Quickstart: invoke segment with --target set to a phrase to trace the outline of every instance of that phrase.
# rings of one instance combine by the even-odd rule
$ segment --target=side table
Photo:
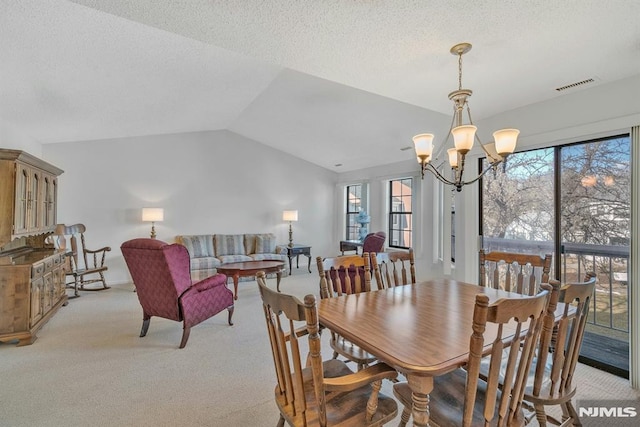
[[[343,256],[345,251],[350,251],[354,250],[358,255],[358,248],[363,246],[363,242],[359,240],[344,240],[340,241],[340,250]]]
[[[311,261],[311,247],[309,246],[297,244],[293,244],[292,246],[286,246],[287,250],[287,254],[289,261],[289,271],[291,275],[292,269],[292,258],[296,257],[296,267],[299,268],[299,256],[302,255],[306,256],[308,259],[308,270],[311,274],[311,267],[310,269]]]

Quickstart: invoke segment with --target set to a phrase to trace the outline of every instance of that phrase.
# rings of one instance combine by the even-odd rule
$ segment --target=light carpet
[[[153,317],[146,338],[139,337],[142,320],[142,312],[132,285],[117,285],[102,292],[82,292],[81,298],[70,300],[39,332],[37,341],[31,346],[17,347],[13,344],[0,344],[0,426],[20,427],[59,426],[257,426],[276,426],[278,411],[273,399],[275,375],[256,281],[240,282],[239,298],[235,305],[234,326],[228,326],[226,311],[192,328],[188,344],[184,349],[178,349],[182,333],[181,323]],[[580,364],[577,373],[580,399],[638,399],[638,393],[631,389],[628,381]],[[308,293],[318,294],[318,274],[294,269],[294,275],[282,279],[281,291],[301,297]],[[327,334],[323,334],[323,353],[330,357]],[[390,382],[385,382],[382,391],[391,394]],[[400,415],[388,425],[397,425]],[[275,278],[268,282],[275,287]]]

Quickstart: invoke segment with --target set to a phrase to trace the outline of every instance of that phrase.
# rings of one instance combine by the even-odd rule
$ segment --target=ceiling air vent
[[[590,78],[585,80],[577,82],[571,84],[556,88],[555,90],[559,92],[564,91],[570,89],[576,88],[583,85],[595,82],[594,78]]]

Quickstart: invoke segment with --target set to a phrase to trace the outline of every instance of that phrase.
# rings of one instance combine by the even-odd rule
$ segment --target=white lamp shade
[[[495,141],[495,146],[497,153],[501,155],[514,153],[516,145],[518,136],[520,132],[516,129],[503,129],[495,132],[493,134]]]
[[[455,148],[451,148],[447,150],[448,158],[450,165],[452,168],[456,168],[458,165],[458,152]]]
[[[433,149],[433,144],[434,134],[420,134],[414,136],[413,140],[415,147],[416,155],[420,158],[421,156],[425,156],[430,159]]]
[[[468,152],[473,146],[477,127],[473,125],[463,125],[454,128],[451,132],[453,136],[455,148],[459,151]]]
[[[285,221],[298,221],[298,211],[296,210],[285,210],[282,217],[284,222]]]
[[[164,212],[163,208],[142,208],[142,221],[149,222],[156,222],[163,221],[164,216]]]

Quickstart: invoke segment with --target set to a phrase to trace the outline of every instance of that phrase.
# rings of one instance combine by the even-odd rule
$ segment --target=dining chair
[[[512,298],[503,298],[489,305],[489,297],[485,294],[476,295],[469,349],[469,357],[465,367],[434,378],[434,386],[429,398],[430,420],[439,427],[488,425],[507,426],[521,426],[526,424],[522,404],[526,383],[541,329],[543,316],[549,309],[550,286],[543,283],[542,291],[533,296],[520,296]],[[410,419],[412,408],[412,392],[407,382],[400,382],[393,385],[393,393],[404,406],[400,426],[404,426]],[[488,375],[484,381],[481,375],[481,364],[488,362]],[[503,382],[499,388],[499,380],[502,376]]]
[[[594,273],[588,273],[584,282],[570,283],[562,285],[557,280],[551,280],[550,284],[559,289],[557,301],[564,304],[561,318],[554,323],[554,317],[546,316],[535,361],[535,370],[533,379],[525,390],[524,400],[531,403],[535,410],[535,416],[540,426],[546,426],[548,421],[556,425],[568,426],[572,424],[580,425],[578,415],[572,402],[577,390],[573,378],[578,359],[583,338],[591,300],[595,288],[596,278]],[[545,406],[560,406],[563,414],[561,421],[546,413]],[[550,311],[552,315],[556,308],[556,303],[552,297]]]
[[[394,369],[381,362],[355,373],[341,360],[331,359],[323,362],[321,358],[321,343],[315,295],[306,295],[303,303],[294,296],[278,292],[267,287],[264,272],[259,272],[256,277],[261,297],[276,374],[275,400],[280,412],[278,426],[283,427],[285,422],[292,426],[342,426],[346,427],[367,426],[381,426],[397,416],[397,402],[391,397],[380,392],[382,379],[394,379],[397,375]],[[302,357],[306,345],[301,337],[308,335],[308,352],[304,368]],[[306,322],[302,328],[299,322]]]
[[[378,253],[371,253],[371,267],[376,283],[378,289],[382,289],[409,284],[416,284],[415,264],[414,253],[412,247],[407,251],[398,251]]]
[[[499,251],[485,252],[482,248],[479,252],[480,282],[481,286],[485,286],[528,295],[535,295],[539,290],[540,283],[548,283],[552,260],[552,255],[548,254],[543,257],[536,254],[530,254],[503,252]]]
[[[317,266],[320,278],[320,295],[322,299],[338,296],[371,291],[370,253],[361,255],[350,255],[327,258],[317,257]],[[331,330],[330,345],[333,350],[333,359],[341,356],[357,364],[358,369],[362,369],[377,359],[356,345]]]

